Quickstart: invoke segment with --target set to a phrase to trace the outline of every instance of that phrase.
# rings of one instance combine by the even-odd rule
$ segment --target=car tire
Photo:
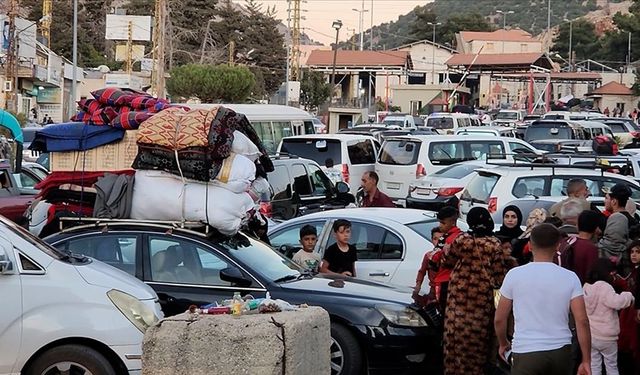
[[[339,324],[331,323],[331,375],[360,375],[363,363],[362,353],[359,344],[351,332],[345,327]]]
[[[69,373],[78,374],[107,375],[116,375],[116,371],[105,357],[97,351],[87,346],[71,344],[55,347],[46,351],[37,358],[34,361],[25,372],[26,375],[37,375],[62,373],[66,370]],[[58,372],[54,371],[58,368]]]

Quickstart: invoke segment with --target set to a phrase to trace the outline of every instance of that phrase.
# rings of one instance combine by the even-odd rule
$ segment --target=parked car
[[[351,193],[355,193],[359,185],[359,180],[364,172],[374,170],[376,158],[379,147],[376,141],[373,137],[366,135],[342,134],[323,134],[321,135],[309,135],[283,138],[278,147],[278,153],[284,153],[310,159],[321,165],[325,165],[326,159],[331,158],[336,168],[341,169],[344,183],[350,184]]]
[[[507,203],[517,199],[532,197],[561,197],[566,195],[566,186],[569,180],[576,178],[583,178],[587,183],[592,197],[604,197],[603,188],[609,188],[618,183],[624,183],[630,187],[633,193],[631,197],[635,200],[640,200],[640,184],[632,178],[618,174],[610,173],[592,169],[588,166],[564,166],[535,165],[504,165],[489,169],[478,169],[475,176],[469,181],[460,198],[460,214],[463,219],[471,208],[477,206],[485,207],[493,214],[500,214]]]
[[[636,132],[640,132],[640,128],[633,120],[628,118],[608,117],[601,117],[593,119],[593,121],[601,122],[610,127],[614,135],[618,138],[620,142],[620,146],[623,147],[632,142],[634,136],[633,133]]]
[[[23,138],[23,150],[22,154],[23,158],[23,161],[30,162],[35,162],[39,156],[38,152],[30,150],[29,147],[31,143],[34,139],[37,131],[44,129],[40,126],[32,126],[28,127],[22,128]]]
[[[163,312],[168,316],[184,312],[191,305],[199,306],[231,298],[234,291],[260,298],[268,291],[272,298],[285,300],[290,303],[320,306],[327,310],[331,319],[331,368],[334,375],[357,375],[363,373],[383,373],[396,374],[414,371],[436,371],[441,360],[437,355],[439,344],[436,331],[425,312],[412,306],[411,291],[364,280],[309,274],[265,244],[241,234],[231,237],[226,237],[201,227],[180,228],[180,223],[139,223],[114,220],[71,228],[45,239],[59,249],[89,253],[141,279],[157,292]]]
[[[351,203],[355,202],[355,198],[348,191],[348,186],[335,186],[315,161],[290,155],[278,155],[270,157],[276,169],[266,175],[272,189],[271,197],[263,198],[261,210],[267,216],[275,219],[286,220],[314,211],[336,208],[342,208]]]
[[[424,125],[424,121],[420,117],[407,114],[395,113],[389,113],[381,122],[387,126],[396,126],[400,128],[413,128]]]
[[[563,120],[548,120],[539,120],[534,122],[525,129],[524,140],[528,142],[553,139],[558,140],[582,140],[586,139],[585,129],[577,121]]]
[[[613,133],[611,128],[607,125],[601,122],[593,120],[581,120],[576,122],[582,126],[585,131],[585,139],[590,140],[598,136],[606,135],[612,139],[615,139],[614,133]]]
[[[538,140],[533,140],[529,141],[530,145],[539,150],[552,153],[561,152],[563,148],[572,147],[584,147],[584,140],[551,139],[542,139]]]
[[[598,112],[589,111],[583,112],[561,111],[551,111],[542,115],[541,119],[546,120],[570,120],[574,121],[579,120],[590,120],[605,117],[604,115]]]
[[[530,115],[525,115],[523,119],[523,126],[527,126],[531,124],[532,122],[540,119],[542,115],[538,115],[532,114]]]
[[[406,207],[427,210],[436,212],[445,206],[449,206],[458,207],[459,198],[464,188],[475,174],[475,170],[481,168],[492,168],[493,164],[487,164],[480,161],[470,161],[451,165],[432,174],[418,179],[409,185],[409,191],[406,201]]]
[[[34,195],[38,194],[39,190],[35,189],[35,185],[46,178],[48,175],[48,171],[43,167],[40,164],[27,162],[22,162],[22,169],[20,174],[14,174],[14,178],[19,189],[22,194],[30,195]]]
[[[526,115],[526,111],[522,110],[500,110],[497,114],[492,124],[494,126],[506,126],[515,127],[519,125],[524,123],[524,119]]]
[[[299,240],[299,229],[306,224],[316,228],[318,234],[317,253],[322,256],[326,248],[336,242],[332,232],[332,225],[335,220],[344,219],[351,221],[351,243],[357,248],[356,276],[363,279],[412,288],[415,284],[415,278],[425,252],[433,248],[431,241],[431,229],[440,224],[434,214],[420,210],[396,208],[356,208],[329,211],[308,215],[303,218],[296,218],[276,226],[269,231],[269,239],[273,247],[290,259],[300,247]],[[465,223],[459,223],[465,228]]]
[[[0,317],[0,374],[132,374],[141,372],[142,342],[144,331],[163,317],[156,293],[148,286],[131,276],[98,261],[85,257],[63,252],[49,246],[5,218],[0,217],[0,284],[3,295],[3,305]]]
[[[0,161],[0,215],[1,215],[20,225],[25,224],[24,218],[23,214],[29,207],[35,198],[36,191],[32,189],[27,189],[21,192],[22,175],[17,175],[13,173],[11,167],[7,161]],[[26,180],[27,172],[23,172]],[[19,183],[17,178],[20,178]]]
[[[431,113],[426,120],[425,126],[429,127],[440,134],[445,135],[450,134],[454,134],[455,130],[462,127],[468,127],[472,126],[471,115],[464,113]]]
[[[419,178],[430,175],[450,165],[469,160],[485,160],[489,157],[513,161],[515,154],[540,154],[540,152],[518,138],[482,136],[471,135],[462,137],[442,136],[408,136],[389,138],[383,144],[375,168],[380,178],[378,188],[394,200],[402,204],[408,193],[409,184]]]
[[[517,136],[516,129],[512,127],[500,126],[471,126],[473,127],[459,128],[453,133],[456,135],[483,135],[503,137],[509,137],[516,138]]]

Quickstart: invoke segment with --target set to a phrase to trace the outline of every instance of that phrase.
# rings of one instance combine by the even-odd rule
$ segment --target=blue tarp
[[[122,140],[126,130],[114,128],[110,126],[100,126],[86,125],[83,123],[73,122],[71,123],[64,123],[47,126],[36,132],[36,135],[29,148],[35,151],[47,152],[70,151],[82,151],[92,149],[104,145]]]

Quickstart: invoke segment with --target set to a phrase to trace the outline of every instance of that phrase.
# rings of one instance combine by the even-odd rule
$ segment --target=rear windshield
[[[496,184],[499,179],[499,176],[494,174],[481,173],[472,178],[463,193],[461,199],[466,201],[470,201],[474,203],[479,203],[488,204],[491,193]]]
[[[525,136],[526,141],[549,139],[574,139],[571,128],[566,126],[556,126],[558,127],[550,126],[531,126],[526,129]]]
[[[450,142],[432,142],[429,147],[429,158],[432,164],[437,165],[450,165],[458,163],[462,161],[475,160],[486,160],[490,153],[494,158],[504,158],[505,151],[502,141],[476,141]]]
[[[515,112],[499,112],[496,117],[496,120],[504,119],[509,120],[516,120],[518,116],[519,115]]]
[[[286,153],[296,155],[303,158],[311,159],[321,165],[325,165],[326,159],[331,158],[335,164],[342,164],[341,149],[341,142],[338,140],[315,139],[286,139],[282,141],[281,153]]]
[[[417,163],[421,142],[417,141],[401,140],[386,140],[380,152],[379,162],[383,164],[400,165],[409,165]]]
[[[402,118],[385,118],[383,121],[383,123],[389,126],[398,126],[403,127],[405,123],[405,120]]]
[[[431,241],[432,234],[431,229],[439,225],[439,222],[436,220],[430,220],[428,221],[423,221],[406,224],[406,226],[410,228],[424,238]]]
[[[434,173],[433,175],[436,176],[446,178],[460,179],[466,177],[476,169],[483,167],[477,164],[455,164]]]
[[[453,118],[445,117],[438,117],[436,118],[429,118],[428,117],[426,126],[431,127],[435,129],[453,129],[454,125]]]
[[[347,149],[349,157],[351,164],[355,165],[362,164],[374,164],[376,159],[375,151],[373,147],[372,142],[368,140],[364,140],[352,144],[348,144]]]

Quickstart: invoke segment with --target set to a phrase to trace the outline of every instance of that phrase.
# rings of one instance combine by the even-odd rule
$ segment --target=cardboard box
[[[59,152],[52,152],[50,156],[50,168],[52,172],[62,172],[85,171],[89,172],[98,171],[113,171],[126,169],[130,169],[138,151],[136,142],[137,136],[137,130],[127,130],[124,137],[120,142],[105,145],[94,149],[83,151]]]

